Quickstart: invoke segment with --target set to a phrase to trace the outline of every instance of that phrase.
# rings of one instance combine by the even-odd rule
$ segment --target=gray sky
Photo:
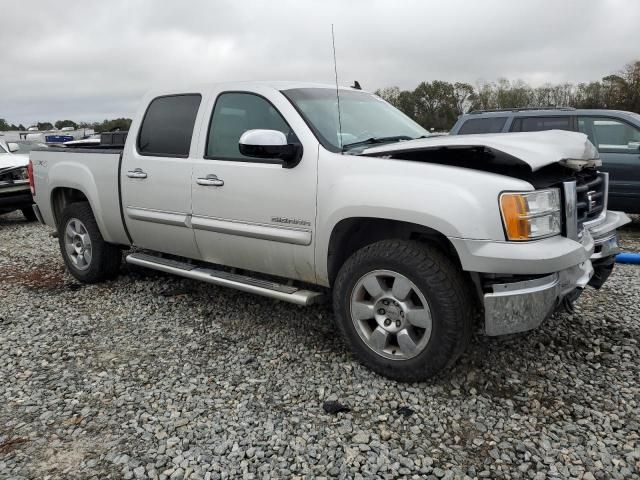
[[[355,78],[368,90],[394,85],[413,89],[420,81],[436,79],[473,82],[500,78],[522,79],[534,85],[550,82],[597,80],[622,68],[626,63],[640,58],[637,39],[640,17],[640,0],[498,0],[468,1],[384,0],[275,0],[265,1],[239,0],[123,0],[68,2],[36,0],[5,2],[2,9],[3,24],[0,30],[0,117],[17,124],[64,119],[92,121],[135,114],[141,93],[151,88],[228,80],[300,80],[334,82],[330,23],[335,23],[339,81],[349,85]]]

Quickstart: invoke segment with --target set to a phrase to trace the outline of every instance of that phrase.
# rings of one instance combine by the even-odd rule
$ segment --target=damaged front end
[[[484,334],[491,336],[497,336],[527,331],[537,327],[554,312],[561,308],[571,311],[573,305],[590,281],[594,273],[592,264],[588,260],[580,264],[553,274],[524,280],[513,277],[507,283],[505,278],[499,283],[486,282],[485,286],[484,301]]]
[[[557,199],[557,209],[516,215],[516,219],[535,219],[553,212],[555,230],[545,237],[521,236],[512,235],[506,225],[503,211],[505,239],[482,240],[449,237],[462,259],[463,268],[473,274],[484,309],[484,330],[487,335],[494,336],[523,332],[537,327],[549,316],[560,308],[572,311],[574,303],[587,285],[600,289],[612,272],[615,256],[619,252],[616,229],[630,220],[624,213],[607,211],[608,175],[597,170],[601,163],[597,151],[584,135],[573,132],[547,131],[538,133],[457,136],[410,141],[364,150],[363,155],[447,165],[495,173],[525,180],[532,186],[531,192],[554,191],[553,199]],[[529,192],[517,192],[514,196],[526,198]]]
[[[574,303],[588,285],[599,290],[613,271],[615,256],[620,250],[617,239],[616,229],[630,220],[623,212],[607,211],[608,175],[590,168],[577,174],[574,178],[563,182],[563,236],[580,244],[584,255],[584,260],[575,265],[547,275],[530,278],[514,276],[510,278],[494,278],[485,275],[482,282],[485,317],[485,334],[490,335],[502,335],[526,331],[537,327],[549,316],[560,308],[572,313]]]

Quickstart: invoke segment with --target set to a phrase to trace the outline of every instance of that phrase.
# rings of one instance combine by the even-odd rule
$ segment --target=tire
[[[64,209],[58,227],[58,238],[61,252],[66,265],[72,275],[82,283],[95,283],[116,277],[119,271],[121,260],[121,252],[119,248],[104,241],[96,222],[90,206],[88,202],[77,202],[69,205]]]
[[[32,208],[30,207],[26,207],[21,209],[21,211],[27,222],[32,222],[37,220],[37,218]]]
[[[338,328],[345,342],[364,365],[377,373],[394,380],[406,382],[423,381],[452,366],[466,348],[471,337],[473,316],[473,301],[470,288],[459,266],[438,249],[415,241],[384,240],[365,247],[351,256],[339,270],[333,289],[333,304]]]

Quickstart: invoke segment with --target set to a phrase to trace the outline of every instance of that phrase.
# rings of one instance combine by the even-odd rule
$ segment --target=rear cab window
[[[513,120],[510,131],[513,132],[532,132],[556,129],[563,130],[574,131],[574,117],[568,115],[564,116],[543,116],[521,117],[517,117]]]
[[[197,113],[202,99],[200,94],[179,94],[174,95],[158,97],[151,101],[144,116],[140,129],[137,141],[138,154],[152,156],[188,158]]]
[[[485,117],[483,118],[473,118],[465,121],[459,130],[457,134],[471,134],[494,133],[500,133],[502,130],[507,119],[507,117]]]

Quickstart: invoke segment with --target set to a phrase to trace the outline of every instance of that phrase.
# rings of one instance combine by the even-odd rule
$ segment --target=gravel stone
[[[361,432],[357,434],[352,438],[352,442],[358,444],[368,444],[369,442],[369,438],[370,438],[368,433]]]
[[[371,478],[520,479],[571,478],[587,480],[640,478],[640,267],[618,264],[606,285],[599,291],[588,288],[577,303],[575,314],[557,313],[535,331],[504,338],[476,337],[456,366],[440,378],[422,384],[397,384],[362,368],[336,337],[330,305],[305,308],[123,265],[118,280],[94,285],[80,285],[64,270],[56,241],[42,225],[24,222],[20,214],[0,215],[0,464],[0,478],[105,479],[134,478],[208,480],[244,478]],[[640,219],[636,217],[633,224],[620,231],[622,247],[630,251],[640,251]]]

